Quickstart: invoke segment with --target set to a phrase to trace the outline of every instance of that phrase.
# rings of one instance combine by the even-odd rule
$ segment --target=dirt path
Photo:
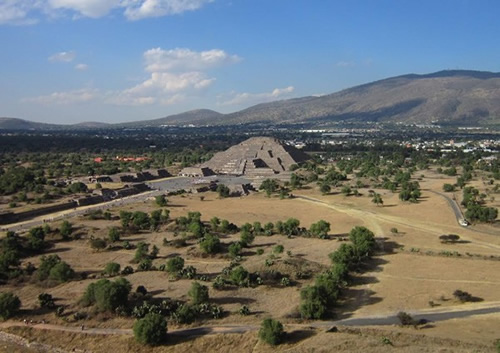
[[[424,222],[416,220],[411,220],[411,222],[404,218],[391,215],[385,215],[373,212],[345,206],[341,205],[334,205],[322,200],[300,195],[297,195],[296,200],[304,202],[311,202],[349,215],[350,216],[362,219],[374,231],[377,236],[381,236],[384,234],[380,226],[379,222],[384,222],[393,225],[398,225],[412,228],[418,231],[425,231],[433,234],[440,235],[448,232],[443,230],[441,225],[431,222]],[[497,245],[470,238],[466,236],[461,236],[461,239],[472,242],[477,245],[489,249],[500,251],[500,245]],[[470,231],[480,233],[484,233],[471,228]],[[461,228],[459,225],[457,228]]]
[[[464,318],[472,316],[500,313],[500,302],[492,302],[487,304],[466,304],[454,307],[449,307],[441,309],[431,309],[409,312],[415,320],[424,320],[427,322],[433,322]],[[356,317],[333,321],[318,321],[306,324],[292,324],[286,325],[292,327],[308,327],[323,328],[337,325],[342,326],[367,326],[390,325],[400,324],[396,314],[391,314],[383,314],[364,317]],[[133,335],[132,329],[94,328],[71,327],[58,325],[46,324],[26,324],[19,322],[5,322],[0,324],[0,329],[5,329],[13,327],[30,327],[34,329],[88,334],[93,335]],[[218,326],[204,326],[185,329],[169,330],[168,335],[187,336],[194,336],[224,334],[239,334],[258,330],[260,326],[252,325],[222,325]]]

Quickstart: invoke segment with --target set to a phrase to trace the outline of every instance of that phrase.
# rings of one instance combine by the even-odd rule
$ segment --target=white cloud
[[[62,9],[71,10],[76,12],[82,15],[87,17],[96,18],[101,17],[107,14],[114,8],[120,6],[120,0],[48,0],[49,6],[54,9]]]
[[[124,13],[127,18],[131,20],[138,20],[150,17],[161,17],[167,15],[171,15],[183,13],[183,12],[196,10],[200,8],[206,3],[212,2],[214,0],[129,0],[123,2],[125,9]]]
[[[78,63],[80,64],[76,64],[74,68],[79,71],[84,71],[88,69],[88,65],[83,63]]]
[[[184,97],[180,92],[190,92],[202,90],[210,86],[215,80],[215,78],[209,78],[204,74],[200,72],[189,72],[178,74],[163,72],[154,72],[149,79],[135,86],[117,93],[109,98],[108,102],[119,105],[138,105],[151,104],[159,102],[165,104],[174,104]]]
[[[207,3],[213,2],[215,0],[0,0],[0,24],[35,24],[38,20],[34,17],[35,13],[39,18],[42,15],[53,17],[58,17],[68,14],[73,14],[75,18],[82,17],[99,18],[107,15],[115,10],[120,10],[127,19],[132,20],[138,20],[151,17],[159,17],[179,14],[184,12],[197,10]]]
[[[226,54],[223,50],[215,49],[197,52],[186,48],[166,50],[155,48],[146,51],[143,55],[145,60],[145,71],[151,75],[148,79],[130,88],[111,95],[107,101],[113,104],[124,105],[140,105],[157,103],[168,105],[174,104],[186,99],[188,96],[195,95],[209,87],[215,82],[216,78],[209,76],[203,71],[215,67],[230,64],[240,60],[239,56]]]
[[[220,49],[214,49],[206,51],[197,52],[186,48],[179,48],[168,50],[164,50],[160,48],[154,48],[144,52],[144,57],[146,65],[146,71],[152,72],[165,71],[177,71],[204,70],[223,65],[237,62],[242,59],[235,55],[231,55]]]
[[[276,88],[272,92],[256,93],[234,93],[230,94],[230,97],[223,100],[218,103],[219,105],[226,106],[251,105],[260,103],[269,102],[276,100],[290,98],[294,90],[294,86],[289,86],[285,88]]]
[[[49,61],[54,62],[71,62],[76,58],[76,54],[74,51],[64,52],[55,53],[48,58]]]
[[[36,9],[38,6],[36,0],[2,0],[0,3],[0,24],[33,24],[37,22],[35,18],[29,18],[30,11]]]
[[[56,92],[52,93],[48,95],[44,95],[36,97],[26,98],[21,101],[28,102],[41,104],[46,105],[64,105],[87,102],[96,99],[98,96],[98,90],[94,89],[79,89],[79,90]]]

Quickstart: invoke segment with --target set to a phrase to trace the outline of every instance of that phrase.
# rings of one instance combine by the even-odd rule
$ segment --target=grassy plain
[[[366,272],[356,275],[351,286],[343,292],[343,300],[332,312],[332,319],[341,318],[391,315],[401,311],[421,311],[437,309],[464,310],[482,305],[500,304],[500,238],[500,229],[492,225],[461,227],[447,201],[441,194],[443,183],[454,183],[455,179],[440,175],[429,169],[421,179],[422,197],[418,204],[402,203],[396,194],[386,190],[374,190],[382,195],[384,206],[373,205],[367,189],[359,189],[361,196],[345,196],[337,192],[323,196],[315,186],[293,191],[295,198],[282,200],[257,193],[244,197],[219,199],[215,193],[198,194],[189,194],[170,197],[168,207],[171,218],[183,216],[192,211],[199,211],[206,222],[215,216],[240,225],[257,221],[263,224],[293,217],[299,219],[304,228],[321,219],[331,223],[331,239],[277,236],[257,236],[251,247],[244,250],[242,265],[251,272],[273,269],[293,278],[293,286],[259,286],[255,288],[231,288],[221,291],[214,290],[209,283],[211,301],[222,306],[227,313],[222,319],[196,322],[190,326],[238,324],[258,325],[263,318],[271,316],[283,322],[291,336],[287,343],[279,347],[278,351],[300,352],[359,351],[385,352],[388,348],[381,338],[387,337],[394,350],[403,352],[494,352],[493,341],[500,337],[500,313],[435,322],[419,330],[394,326],[341,329],[339,333],[325,333],[323,329],[310,329],[309,323],[295,318],[300,299],[300,289],[313,282],[313,277],[299,280],[293,276],[297,271],[319,273],[330,266],[328,255],[340,246],[350,229],[359,224],[374,231],[382,250],[372,259]],[[82,323],[89,327],[114,328],[131,328],[133,320],[104,314],[92,314],[91,310],[79,307],[77,302],[87,286],[98,278],[106,263],[113,261],[124,267],[130,264],[135,250],[93,251],[88,244],[90,237],[106,237],[110,226],[119,226],[119,221],[90,220],[79,218],[72,220],[80,239],[69,242],[56,242],[50,252],[58,255],[78,272],[91,273],[87,279],[43,289],[32,283],[11,284],[4,289],[14,291],[20,298],[27,315],[59,325],[78,325],[83,322],[67,322],[51,313],[36,310],[38,293],[47,292],[57,298],[57,303],[68,306],[67,312],[87,311],[92,315]],[[10,330],[25,337],[69,350],[76,347],[96,352],[116,351],[151,352],[234,352],[234,346],[241,352],[265,352],[273,350],[257,341],[255,332],[239,334],[197,337],[193,339],[173,338],[167,345],[153,349],[141,347],[128,336],[93,336],[81,334],[67,334],[15,328]],[[174,256],[181,256],[201,274],[213,279],[232,261],[225,255],[206,256],[202,254],[196,241],[192,238],[185,247],[163,246],[163,239],[172,240],[176,238],[169,225],[158,231],[128,235],[121,238],[134,244],[142,240],[161,249],[154,265],[159,266]],[[187,301],[192,279],[175,279],[161,271],[135,272],[127,277],[134,287],[143,284],[157,299],[165,297]],[[158,207],[151,202],[141,202],[110,210],[115,216],[121,210],[150,212]],[[452,295],[456,289],[467,291],[477,298],[475,303],[460,304]],[[459,234],[461,242],[454,244],[442,244],[438,237],[443,234]],[[276,245],[282,245],[285,252],[273,255],[271,267],[265,264]],[[223,244],[239,240],[239,234],[220,236]],[[253,314],[244,317],[237,314],[241,305],[247,305]],[[483,190],[488,186],[478,177],[472,184]],[[499,207],[498,200],[488,200],[488,206]],[[38,256],[23,260],[38,264]],[[454,196],[459,202],[461,196],[458,190]],[[180,328],[169,322],[169,328]],[[395,226],[397,233],[391,231]]]

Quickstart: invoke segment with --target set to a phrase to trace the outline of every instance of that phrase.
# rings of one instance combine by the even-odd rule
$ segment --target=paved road
[[[452,209],[458,222],[459,220],[464,218],[464,217],[460,208],[458,204],[455,199],[450,198],[449,196],[443,193],[432,190],[425,190],[427,191],[442,197],[447,201],[449,205]]]
[[[500,313],[500,303],[490,303],[488,304],[476,304],[464,305],[457,307],[450,307],[443,309],[433,309],[409,312],[415,320],[425,320],[425,322],[435,322],[496,313]],[[305,326],[319,328],[324,328],[334,326],[382,326],[400,324],[396,314],[372,316],[331,321],[318,321],[306,324],[292,324],[286,325],[291,327],[298,326],[300,327]],[[82,330],[81,326],[75,327],[46,324],[25,324],[21,322],[11,322],[0,323],[0,329],[5,329],[11,327],[24,327],[28,326],[35,329],[77,333],[82,333],[94,335],[132,335],[133,331],[129,329],[97,328],[85,328]],[[225,334],[241,334],[246,332],[259,330],[259,326],[253,325],[222,325],[218,326],[204,326],[192,328],[173,330],[168,331],[169,335],[186,336],[195,336]]]
[[[442,197],[448,201],[448,203],[453,210],[454,213],[457,220],[457,222],[460,226],[459,220],[465,218],[458,204],[455,199],[450,198],[449,196],[443,193],[431,190],[425,190],[427,191],[435,194]],[[497,231],[480,230],[473,226],[474,225],[469,225],[467,228],[475,232],[491,235],[497,236],[500,235],[500,233]]]

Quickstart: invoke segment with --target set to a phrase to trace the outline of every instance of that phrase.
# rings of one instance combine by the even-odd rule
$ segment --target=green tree
[[[267,318],[262,321],[260,330],[258,334],[260,339],[265,342],[271,345],[278,345],[283,342],[284,336],[284,332],[283,325],[279,321],[269,318]]]
[[[104,269],[104,274],[111,276],[115,276],[119,274],[120,272],[121,267],[120,264],[113,262],[109,262],[111,263],[107,263]]]
[[[49,279],[54,280],[60,282],[66,282],[71,279],[75,276],[75,273],[71,266],[69,265],[65,262],[61,261],[53,266],[50,270],[49,277]]]
[[[306,319],[320,319],[324,318],[327,312],[327,298],[323,294],[320,289],[316,286],[307,286],[301,290],[300,296],[301,296],[300,312],[302,317]]]
[[[127,299],[131,289],[131,284],[125,278],[120,278],[112,282],[106,279],[102,279],[94,283],[89,284],[82,298],[82,304],[86,306],[94,305],[98,311],[113,311],[118,307],[127,305]]]
[[[166,195],[158,195],[156,196],[155,197],[155,202],[159,207],[163,207],[167,206],[167,200],[165,196]]]
[[[20,299],[15,295],[9,292],[0,293],[0,320],[6,320],[14,316],[18,311],[21,305]]]
[[[293,235],[297,235],[299,230],[300,222],[298,219],[293,218],[289,218],[283,225],[283,230],[285,234],[289,236]]]
[[[39,304],[41,308],[46,308],[51,309],[55,307],[55,305],[54,300],[51,294],[45,293],[41,293],[38,297]]]
[[[108,238],[111,242],[115,243],[114,242],[120,241],[121,232],[120,231],[117,227],[111,227],[108,232]]]
[[[127,211],[123,211],[122,209],[119,214],[121,222],[122,227],[126,229],[127,228],[128,228],[132,219],[132,213]]]
[[[326,195],[331,192],[331,188],[329,184],[325,182],[322,182],[320,186],[320,192],[324,195]]]
[[[139,262],[145,259],[148,259],[149,257],[149,244],[144,242],[139,242],[138,244],[137,242],[136,251],[134,257],[134,262],[138,263]]]
[[[132,218],[133,225],[139,229],[144,230],[149,229],[151,225],[149,215],[146,213],[141,211],[137,211],[133,213]]]
[[[219,237],[215,235],[209,234],[208,233],[200,243],[200,247],[202,251],[208,254],[214,254],[220,251],[220,246],[221,248]]]
[[[376,193],[374,193],[372,200],[372,202],[376,204],[377,206],[382,205],[383,205],[383,200],[380,194]]]
[[[354,255],[357,262],[361,262],[363,258],[370,256],[373,251],[375,244],[375,240],[374,233],[365,227],[360,226],[356,226],[351,230],[349,234],[349,238],[353,245]]]
[[[181,257],[177,256],[172,258],[167,261],[166,269],[168,273],[172,274],[176,274],[181,271],[184,267],[184,259]]]
[[[265,179],[259,188],[259,190],[264,190],[266,193],[267,197],[270,197],[272,193],[276,192],[276,191],[278,188],[278,184],[276,180],[274,179]]]
[[[239,256],[241,252],[242,248],[241,244],[238,242],[234,242],[229,245],[228,250],[228,251],[232,258]]]
[[[231,279],[233,283],[240,286],[246,283],[249,277],[249,272],[241,266],[238,266],[231,271],[230,276]]]
[[[191,288],[188,293],[194,305],[198,305],[199,304],[208,302],[209,298],[208,286],[201,285],[201,284],[197,282],[193,282]]]
[[[242,246],[247,247],[254,241],[255,237],[253,233],[251,231],[243,230],[241,233],[240,237],[240,241]]]
[[[69,221],[65,220],[64,220],[62,224],[60,229],[60,233],[63,238],[63,239],[67,239],[72,234],[73,230],[72,224]]]
[[[313,223],[310,228],[310,233],[314,236],[318,237],[323,238],[327,237],[328,233],[330,230],[330,223],[327,222],[323,220],[321,220],[316,223]]]
[[[443,191],[447,192],[451,192],[455,191],[455,186],[452,184],[445,183],[443,186]]]
[[[217,189],[216,187],[216,192],[217,192],[220,198],[225,198],[230,196],[230,190],[226,185],[222,184],[218,184]]]
[[[133,328],[134,336],[137,342],[142,344],[154,346],[154,345],[158,345],[164,341],[166,337],[167,333],[167,323],[164,317],[157,313],[147,313],[145,317],[136,321]]]
[[[46,247],[46,244],[44,240],[45,238],[45,233],[42,227],[34,227],[29,230],[27,238],[28,240],[28,245],[29,249],[35,252],[39,252],[44,248]]]

